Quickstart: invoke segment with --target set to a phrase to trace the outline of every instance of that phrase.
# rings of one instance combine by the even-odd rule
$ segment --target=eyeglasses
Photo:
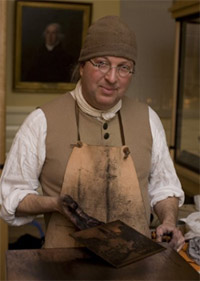
[[[123,64],[116,66],[111,66],[110,63],[105,61],[95,62],[91,60],[88,61],[95,67],[99,69],[98,70],[104,74],[107,74],[112,68],[116,68],[117,72],[119,75],[119,76],[123,78],[128,76],[129,75],[134,73],[134,71],[128,65],[124,64]]]

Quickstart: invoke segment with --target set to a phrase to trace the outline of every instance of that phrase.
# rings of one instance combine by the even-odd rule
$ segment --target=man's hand
[[[65,196],[60,196],[58,199],[58,203],[59,207],[58,211],[65,216],[69,218],[76,227],[81,230],[93,227],[97,226],[104,223],[96,219],[87,215],[80,207],[72,198],[72,197],[68,195],[63,195]]]
[[[175,226],[171,224],[164,223],[160,225],[159,225],[156,230],[156,242],[162,242],[164,237],[168,236],[172,238],[170,239],[169,240],[169,246],[176,250],[177,252],[181,250],[181,249],[184,245],[185,244],[185,240],[183,236],[181,231]]]
[[[170,239],[169,245],[177,251],[180,251],[184,244],[184,238],[180,230],[176,227],[178,212],[178,198],[174,197],[169,197],[165,199],[160,201],[154,206],[154,210],[158,217],[161,223],[161,225],[157,227],[156,232],[156,241],[158,242],[162,242],[162,240],[163,236],[170,235],[171,237],[171,241]]]

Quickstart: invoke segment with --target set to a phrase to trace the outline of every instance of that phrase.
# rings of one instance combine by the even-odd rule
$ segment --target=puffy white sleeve
[[[38,194],[39,180],[38,180],[45,158],[46,148],[45,150],[46,129],[47,131],[46,119],[41,109],[35,109],[26,119],[20,128],[15,137],[9,153],[7,157],[0,181],[0,202],[1,206],[0,217],[9,224],[14,225],[21,225],[32,221],[33,217],[29,216],[23,217],[15,217],[15,211],[20,201],[28,194]]]
[[[152,154],[151,169],[148,188],[149,192],[151,208],[159,201],[167,198],[168,197],[179,197],[179,207],[184,203],[184,193],[182,189],[181,185],[176,173],[173,162],[170,155],[166,140],[164,129],[160,120],[157,114],[149,106],[150,125],[153,139]]]

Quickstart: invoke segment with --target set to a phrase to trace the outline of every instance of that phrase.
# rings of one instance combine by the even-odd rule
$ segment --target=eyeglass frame
[[[107,66],[109,66],[109,69],[105,72],[103,72],[100,68],[101,65],[103,65],[99,63],[95,63],[91,58],[90,60],[87,60],[95,67],[97,67],[100,72],[105,75],[113,68],[116,68],[118,74],[121,78],[125,78],[128,77],[129,74],[134,74],[134,70],[131,70],[126,73],[125,76],[120,75],[120,72],[119,72],[122,66],[123,65],[111,66],[111,65],[108,61]]]

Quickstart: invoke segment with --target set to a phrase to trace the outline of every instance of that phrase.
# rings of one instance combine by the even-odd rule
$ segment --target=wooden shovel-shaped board
[[[165,249],[164,247],[148,238],[134,229],[119,220],[108,223],[99,226],[76,232],[71,234],[72,237],[85,246],[94,253],[115,267],[121,267],[129,264],[133,262],[159,252]]]

